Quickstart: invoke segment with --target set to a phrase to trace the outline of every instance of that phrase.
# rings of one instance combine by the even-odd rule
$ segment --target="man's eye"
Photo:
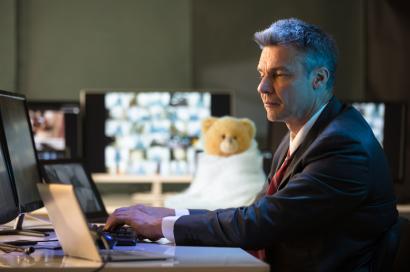
[[[273,78],[284,78],[289,76],[289,74],[283,73],[277,73],[273,75]]]

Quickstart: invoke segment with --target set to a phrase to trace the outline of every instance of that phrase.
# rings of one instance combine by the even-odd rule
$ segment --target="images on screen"
[[[34,140],[39,159],[48,160],[78,157],[77,151],[78,147],[78,125],[79,107],[78,103],[73,102],[53,101],[28,101],[29,114],[33,132]]]
[[[196,150],[199,150],[199,139],[201,130],[200,121],[204,118],[210,116],[210,93],[166,93],[108,93],[105,97],[105,107],[108,113],[108,117],[105,123],[105,136],[113,141],[105,147],[105,166],[109,173],[122,173],[142,175],[160,173],[164,175],[182,175],[190,174],[194,171]]]
[[[383,147],[384,133],[385,110],[385,103],[375,103],[357,102],[352,104],[363,116],[364,118],[370,126],[375,136],[381,145]]]

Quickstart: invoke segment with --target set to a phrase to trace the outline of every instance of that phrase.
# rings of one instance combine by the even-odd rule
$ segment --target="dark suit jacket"
[[[342,271],[367,270],[378,240],[381,236],[397,219],[396,203],[391,179],[388,167],[383,151],[368,125],[359,112],[350,106],[342,105],[334,96],[323,111],[299,148],[293,153],[291,162],[284,176],[278,192],[271,196],[264,196],[248,207],[216,210],[217,211],[190,210],[191,215],[181,217],[174,223],[174,234],[177,245],[232,246],[247,249],[266,249],[267,259],[272,271]],[[289,134],[283,140],[274,156],[272,169],[277,169],[285,156],[289,145]]]

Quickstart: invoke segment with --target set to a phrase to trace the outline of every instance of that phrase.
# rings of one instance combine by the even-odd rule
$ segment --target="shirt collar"
[[[292,155],[294,151],[298,148],[303,141],[310,130],[327,104],[327,103],[321,107],[303,126],[298,132],[294,138],[290,137],[289,151],[289,155]]]

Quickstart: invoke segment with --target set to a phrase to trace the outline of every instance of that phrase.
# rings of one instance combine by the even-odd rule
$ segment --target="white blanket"
[[[251,204],[257,194],[262,188],[266,178],[262,166],[262,157],[258,149],[255,140],[249,149],[243,153],[227,157],[223,157],[208,155],[203,153],[199,155],[197,172],[189,188],[185,191],[179,194],[168,197],[165,201],[165,206],[171,208],[200,208],[213,210],[220,208],[238,207]]]

